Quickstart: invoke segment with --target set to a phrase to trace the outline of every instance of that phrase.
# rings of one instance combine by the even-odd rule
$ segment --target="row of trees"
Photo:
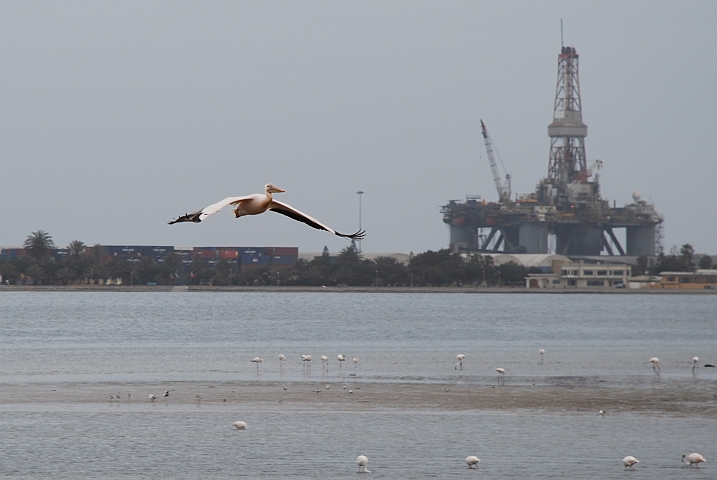
[[[110,279],[121,279],[122,284],[141,284],[154,283],[162,285],[185,284],[235,285],[364,286],[450,286],[473,285],[524,285],[526,274],[540,272],[512,262],[498,266],[493,264],[492,257],[480,255],[464,256],[453,254],[448,250],[430,251],[411,256],[407,266],[388,256],[365,260],[353,244],[333,258],[325,247],[324,254],[310,261],[301,259],[291,266],[260,265],[242,269],[234,262],[222,258],[212,267],[200,259],[196,259],[188,266],[177,253],[171,253],[159,260],[145,256],[135,263],[122,259],[107,257],[101,245],[88,246],[78,240],[73,241],[66,247],[69,253],[63,260],[55,260],[52,256],[55,246],[51,236],[41,229],[27,237],[24,245],[27,255],[16,259],[0,258],[0,273],[5,283],[14,283],[50,284],[93,283]],[[640,256],[634,275],[646,272],[655,275],[663,271],[691,271],[694,267],[694,248],[686,243],[679,250],[674,246],[669,255],[661,254],[655,259]],[[699,268],[711,268],[711,257],[705,256],[699,260]]]
[[[141,284],[154,283],[166,285],[181,284],[242,285],[294,285],[317,286],[325,285],[380,286],[520,285],[524,285],[524,277],[531,271],[514,262],[495,267],[490,256],[475,255],[467,258],[453,254],[449,250],[429,251],[411,256],[409,263],[405,265],[388,256],[365,260],[353,244],[333,258],[325,248],[322,255],[310,261],[301,259],[291,266],[260,265],[242,269],[231,260],[221,259],[212,268],[204,260],[196,259],[188,266],[184,264],[181,257],[175,253],[170,253],[160,260],[144,256],[137,263],[106,256],[101,245],[88,246],[76,239],[66,247],[70,253],[61,261],[52,257],[55,246],[50,235],[40,230],[27,237],[24,245],[27,255],[16,259],[0,259],[0,273],[4,281],[10,283],[30,283],[30,277],[33,284],[63,284],[95,282],[120,278],[123,284]]]

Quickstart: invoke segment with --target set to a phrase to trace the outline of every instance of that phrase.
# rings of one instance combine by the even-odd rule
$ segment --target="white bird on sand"
[[[696,356],[691,360],[693,361],[692,372],[694,375],[696,371],[697,371],[699,359],[700,358]]]
[[[505,370],[506,369],[498,367],[500,368],[496,368],[495,371],[498,372],[498,379],[499,383],[504,382],[505,378]]]
[[[162,396],[167,397],[169,396],[169,391],[165,391],[164,395]]]
[[[157,399],[158,398],[157,396],[153,394],[149,394],[149,397],[151,401],[153,401]]]
[[[659,358],[655,357],[651,357],[653,358],[650,358],[649,362],[653,364],[653,369],[655,373],[656,376],[660,376],[660,371]]]
[[[368,458],[367,457],[363,455],[359,455],[356,460],[356,462],[358,465],[358,471],[360,472],[371,473],[367,469]]]
[[[463,354],[458,354],[455,358],[459,361],[455,364],[454,369],[458,369],[462,370],[462,362],[463,360],[466,356]]]
[[[243,421],[237,421],[232,423],[232,427],[233,427],[240,430],[245,430],[247,426],[247,424]]]
[[[624,469],[630,468],[630,470],[634,470],[634,465],[640,462],[634,457],[632,456],[627,456],[623,458]]]
[[[706,459],[702,455],[698,453],[692,453],[688,455],[682,455],[682,459],[681,461],[686,463],[688,467],[692,464],[695,464],[699,469],[699,463],[705,463]]]
[[[255,363],[257,367],[257,373],[259,373],[259,364],[263,362],[263,360],[261,357],[257,356],[252,359],[251,362]]]
[[[606,415],[606,411],[602,410],[601,411],[600,409],[599,414],[604,417]]]
[[[480,459],[478,457],[474,456],[468,456],[464,461],[468,464],[468,468],[473,468],[474,464],[478,469],[478,463],[480,463]]]
[[[169,222],[169,224],[184,222],[199,223],[209,216],[219,211],[231,204],[236,218],[248,215],[258,215],[270,210],[306,224],[316,229],[327,231],[341,237],[360,240],[365,236],[365,232],[361,230],[349,235],[337,232],[308,215],[303,213],[287,204],[274,200],[272,194],[286,192],[270,183],[265,185],[265,193],[236,197],[229,197],[195,212],[181,216]]]

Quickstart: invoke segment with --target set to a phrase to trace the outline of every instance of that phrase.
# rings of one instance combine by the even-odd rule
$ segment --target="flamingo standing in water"
[[[632,456],[627,456],[623,458],[624,470],[628,468],[631,470],[634,470],[634,465],[640,462],[634,457]]]
[[[695,356],[692,360],[693,361],[692,372],[693,375],[696,374],[698,367],[699,357]]]
[[[285,357],[286,358],[284,354],[280,354],[278,358],[279,358],[280,364],[280,372],[283,372],[283,362],[285,361]]]
[[[338,362],[339,360],[340,370],[342,364],[346,359],[346,357],[342,354],[338,354],[337,356]]]
[[[467,464],[469,469],[474,467],[475,465],[477,469],[480,462],[480,460],[478,457],[474,456],[468,456],[465,460]]]
[[[362,473],[371,473],[365,468],[367,467],[368,459],[367,457],[363,455],[359,455],[356,460],[356,462],[358,465],[358,471]]]
[[[655,372],[655,376],[658,377],[660,376],[660,371],[659,358],[655,357],[651,357],[649,361],[653,366],[653,371]]]
[[[466,356],[463,354],[458,354],[455,358],[459,361],[454,365],[454,369],[458,369],[462,370],[462,362],[463,360]]]
[[[681,461],[686,463],[688,467],[692,464],[696,464],[696,468],[699,468],[699,463],[703,463],[707,461],[701,454],[697,453],[692,453],[688,455],[682,455],[682,459]]]
[[[353,358],[354,368],[354,376],[356,376],[357,369],[357,365],[359,361],[360,360],[356,357]]]
[[[538,353],[539,353],[540,357],[540,364],[543,364],[543,360],[545,352],[545,349],[540,349]]]
[[[496,368],[495,371],[498,372],[498,380],[499,384],[503,384],[505,379],[505,370],[506,369],[498,367],[500,368]]]
[[[322,371],[326,371],[327,374],[328,372],[328,357],[324,355],[323,354],[320,358],[320,359],[322,363]]]
[[[255,363],[257,367],[257,375],[259,372],[259,364],[263,361],[261,357],[257,356],[250,361],[254,363]]]

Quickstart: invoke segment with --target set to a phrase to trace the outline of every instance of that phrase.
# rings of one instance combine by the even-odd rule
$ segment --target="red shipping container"
[[[298,256],[299,251],[298,247],[273,247],[273,251],[272,256],[294,256],[294,257]]]
[[[226,259],[238,259],[239,257],[239,253],[237,249],[235,248],[219,248],[218,250],[219,254],[219,258]]]

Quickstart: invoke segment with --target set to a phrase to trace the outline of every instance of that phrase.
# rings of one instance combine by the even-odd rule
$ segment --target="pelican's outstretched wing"
[[[240,197],[228,197],[218,202],[208,206],[198,211],[178,217],[178,218],[167,223],[171,224],[183,222],[191,222],[198,223],[200,222],[210,215],[218,212],[227,205],[251,198],[251,196],[244,196]]]
[[[360,230],[353,234],[343,234],[336,231],[323,224],[310,216],[299,211],[287,204],[273,200],[269,206],[269,210],[285,215],[293,219],[304,223],[316,229],[327,231],[341,237],[357,240],[361,240],[365,235],[365,231]]]

